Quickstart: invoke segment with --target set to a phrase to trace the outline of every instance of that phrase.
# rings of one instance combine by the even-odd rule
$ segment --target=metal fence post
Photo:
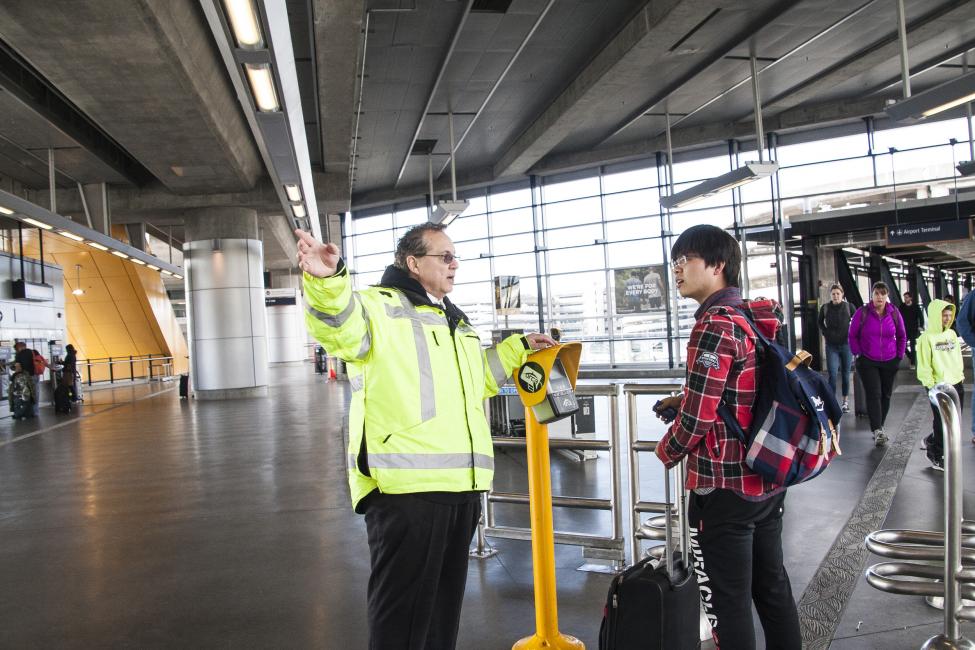
[[[110,383],[113,384],[114,382],[114,369],[113,358],[109,356],[109,369]]]

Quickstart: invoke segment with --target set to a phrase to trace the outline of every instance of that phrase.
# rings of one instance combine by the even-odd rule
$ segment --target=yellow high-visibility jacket
[[[357,510],[361,500],[377,488],[384,493],[488,491],[493,477],[493,447],[482,400],[495,394],[513,370],[523,364],[531,350],[524,336],[512,335],[494,347],[483,350],[478,336],[461,311],[445,299],[446,310],[433,306],[420,284],[399,268],[389,266],[380,284],[353,293],[347,268],[341,262],[338,273],[325,279],[303,274],[308,329],[329,353],[346,361],[352,394],[349,417],[348,473],[353,505]]]

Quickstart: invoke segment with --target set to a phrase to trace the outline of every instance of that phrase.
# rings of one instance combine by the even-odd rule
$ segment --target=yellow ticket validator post
[[[554,542],[548,429],[547,424],[572,415],[580,409],[574,392],[581,353],[581,343],[575,342],[556,346],[533,353],[516,372],[515,383],[520,397],[525,406],[534,586],[536,622],[536,633],[515,643],[512,650],[558,649],[584,650],[584,644],[577,639],[559,632],[554,557]]]

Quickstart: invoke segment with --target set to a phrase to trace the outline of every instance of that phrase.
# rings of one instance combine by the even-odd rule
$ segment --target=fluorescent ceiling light
[[[275,92],[273,79],[269,64],[245,64],[245,69],[250,87],[258,110],[265,112],[275,112],[281,109]]]
[[[444,200],[438,203],[431,219],[432,223],[448,225],[465,211],[470,203],[466,200]]]
[[[147,264],[146,267],[155,271],[160,271],[160,268],[152,264]]]
[[[80,288],[75,288],[72,292],[73,295],[82,295],[84,294],[84,290],[79,287]]]
[[[183,276],[178,274],[173,274],[173,276],[177,279],[183,279]]]
[[[944,83],[888,106],[886,110],[887,115],[898,122],[915,122],[947,110],[975,99],[975,72],[969,72]]]
[[[224,0],[223,4],[229,19],[231,29],[239,46],[250,49],[263,47],[263,39],[254,4],[251,0]]]
[[[303,206],[299,204],[300,205],[293,205],[292,208],[293,213],[296,218],[304,218],[306,214],[305,210]]]
[[[129,259],[128,255],[122,252],[113,250],[111,254],[124,259]]]
[[[0,213],[4,214],[5,215],[10,215],[14,214],[14,211],[5,207],[1,206],[0,207]]]
[[[161,273],[165,275],[172,276],[173,274],[173,273],[167,270],[161,270]]]
[[[84,241],[84,238],[80,236],[70,232],[61,230],[62,231],[58,231],[58,234],[75,241],[82,242]]]
[[[778,169],[778,162],[746,162],[743,166],[672,195],[661,197],[660,204],[665,209],[681,208],[714,195],[762,178],[767,178]]]
[[[52,226],[42,222],[32,219],[33,218],[24,217],[23,220],[24,222],[46,230],[51,230]]]
[[[975,175],[975,161],[967,161],[961,162],[956,167],[959,173],[963,176],[970,176]]]
[[[87,241],[86,244],[92,247],[102,251],[108,251],[108,247],[105,246],[99,243],[91,241]]]
[[[300,202],[302,197],[300,190],[297,185],[293,184],[286,184],[284,186],[288,199],[293,202]]]
[[[139,259],[133,257],[129,259],[131,260],[130,261],[136,264],[145,266],[146,264],[147,263]]]

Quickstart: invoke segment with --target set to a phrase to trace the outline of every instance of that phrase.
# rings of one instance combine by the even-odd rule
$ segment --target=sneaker
[[[931,464],[931,468],[936,471],[943,472],[945,471],[943,463],[943,460],[935,459],[929,459]]]
[[[845,413],[849,413],[850,411],[849,404],[847,399],[844,399],[842,405],[842,412]]]
[[[873,431],[873,436],[876,447],[884,447],[887,443],[888,439],[883,429],[877,429]]]

